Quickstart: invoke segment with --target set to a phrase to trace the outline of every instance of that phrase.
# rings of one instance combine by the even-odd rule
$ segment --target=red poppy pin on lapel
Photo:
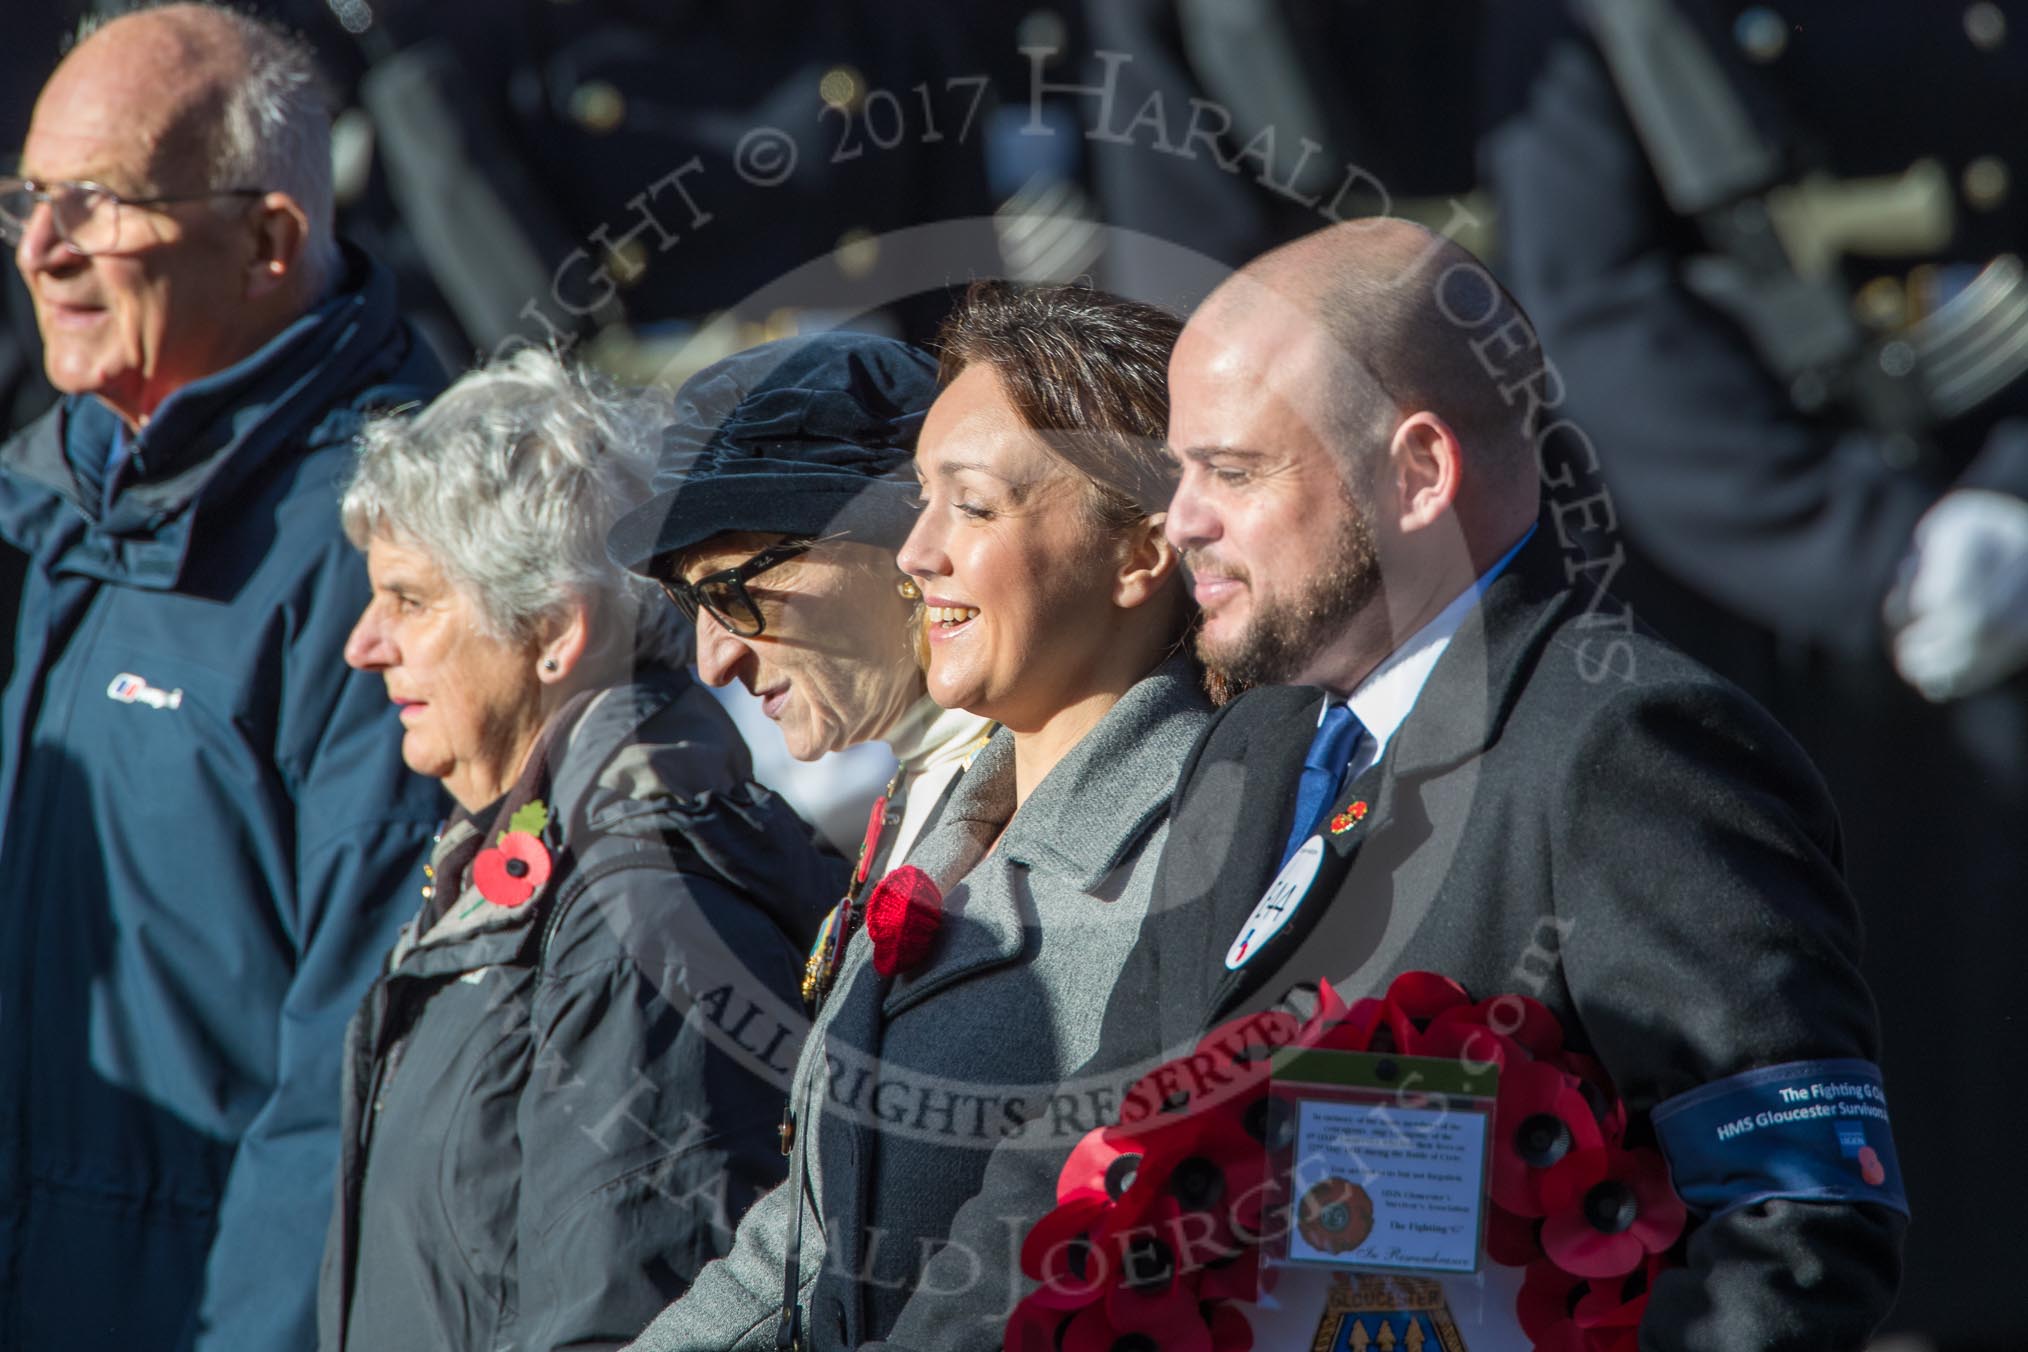
[[[1335,815],[1330,821],[1330,832],[1335,835],[1348,831],[1361,822],[1368,813],[1368,804],[1363,800],[1353,801],[1344,811]]]
[[[873,965],[882,977],[892,977],[919,964],[927,955],[941,925],[943,898],[934,881],[921,868],[905,865],[888,873],[875,887],[865,903],[865,926],[873,947]]]
[[[548,824],[548,809],[540,800],[533,800],[516,811],[509,820],[509,829],[501,834],[496,845],[480,852],[472,862],[472,882],[486,902],[505,908],[517,908],[527,903],[549,879],[552,866],[550,854],[540,837]],[[468,907],[464,914],[470,914],[476,907]]]

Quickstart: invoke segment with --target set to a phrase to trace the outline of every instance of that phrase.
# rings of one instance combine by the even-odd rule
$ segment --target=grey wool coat
[[[1094,1112],[1090,1104],[1062,1102],[1057,1088],[1091,1056],[1116,975],[1138,931],[1166,836],[1170,795],[1179,767],[1211,715],[1194,666],[1173,658],[1131,689],[1041,782],[1015,814],[1013,738],[1003,730],[981,751],[908,862],[928,872],[944,891],[945,918],[929,956],[915,969],[882,979],[864,931],[852,939],[833,991],[800,1055],[792,1092],[796,1120],[790,1181],[764,1197],[742,1221],[731,1253],[708,1266],[632,1347],[638,1352],[703,1352],[775,1348],[799,1200],[802,1206],[797,1286],[804,1347],[847,1348],[882,1337],[945,1237],[952,1217],[976,1189],[993,1146],[1035,1125]]]

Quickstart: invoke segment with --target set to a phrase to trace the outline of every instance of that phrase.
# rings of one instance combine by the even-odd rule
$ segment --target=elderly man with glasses
[[[376,679],[346,669],[340,650],[368,594],[361,564],[339,529],[336,486],[351,462],[350,438],[368,411],[426,400],[442,385],[442,369],[398,316],[389,275],[333,239],[328,121],[307,49],[263,23],[204,3],[153,6],[87,32],[39,95],[17,175],[0,179],[0,227],[31,295],[59,405],[0,450],[0,535],[30,554],[12,679],[0,711],[0,1035],[0,1348],[294,1350],[312,1344],[311,1311],[336,1159],[342,1029],[406,909],[397,905],[440,809],[435,785],[404,770],[400,726]]]

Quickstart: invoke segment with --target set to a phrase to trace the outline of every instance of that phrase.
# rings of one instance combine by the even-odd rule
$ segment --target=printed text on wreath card
[[[1288,1250],[1290,1261],[1413,1271],[1466,1272],[1476,1269],[1486,1169],[1487,1118],[1484,1113],[1409,1108],[1390,1103],[1356,1103],[1305,1100],[1299,1110],[1294,1194],[1299,1199]]]

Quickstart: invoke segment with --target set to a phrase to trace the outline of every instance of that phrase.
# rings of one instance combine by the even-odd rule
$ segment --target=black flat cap
[[[926,352],[896,339],[845,330],[775,340],[729,356],[696,373],[677,393],[673,424],[665,430],[661,458],[653,479],[657,495],[616,522],[609,533],[607,551],[614,564],[640,574],[659,555],[688,548],[721,532],[746,531],[817,537],[839,536],[890,547],[901,545],[913,523],[916,485],[908,466],[926,411],[937,393],[936,362]]]

